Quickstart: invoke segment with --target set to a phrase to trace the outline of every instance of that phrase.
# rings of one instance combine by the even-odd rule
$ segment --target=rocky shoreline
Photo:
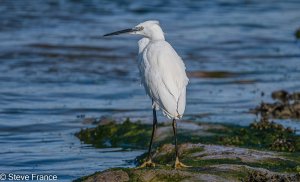
[[[266,110],[257,110],[258,114],[261,116],[259,120],[252,123],[246,127],[232,125],[186,121],[179,121],[179,127],[178,138],[180,144],[179,151],[182,162],[190,167],[178,170],[173,168],[175,158],[174,154],[173,137],[172,129],[170,123],[164,123],[159,125],[155,139],[155,150],[153,153],[153,160],[156,164],[156,167],[148,168],[114,168],[99,172],[80,178],[74,181],[107,181],[111,182],[128,181],[142,181],[146,182],[163,181],[241,181],[248,182],[283,181],[300,181],[300,136],[296,134],[292,128],[287,128],[270,120],[273,116],[264,112]],[[83,142],[100,148],[111,147],[121,147],[125,149],[146,149],[148,145],[145,139],[150,140],[152,126],[139,121],[133,122],[128,119],[121,123],[106,119],[100,120],[95,128],[83,129],[75,135]],[[139,166],[146,159],[146,154],[136,158],[136,166]],[[279,103],[289,105],[299,101],[285,101],[281,100]],[[282,98],[282,91],[272,96]],[[296,94],[285,94],[283,98],[294,98],[289,96]]]
[[[174,159],[174,146],[170,144],[165,144],[156,151],[153,156],[153,161],[158,165],[154,168],[146,168],[142,169],[136,168],[115,168],[100,172],[81,178],[75,181],[86,181],[84,182],[101,181],[117,182],[124,181],[180,181],[262,181],[300,181],[300,163],[299,158],[290,156],[284,153],[265,151],[236,147],[216,145],[194,144],[189,143],[180,145],[180,151],[183,162],[191,167],[179,170],[175,170],[172,166]]]
[[[170,126],[163,124],[158,128],[158,135],[155,137],[157,150],[153,153],[153,161],[158,165],[154,168],[146,168],[142,169],[132,168],[115,168],[93,174],[76,180],[77,181],[180,181],[267,181],[275,181],[279,180],[284,181],[300,181],[300,137],[296,135],[291,131],[278,124],[257,122],[250,127],[243,127],[204,123],[198,124],[186,121],[182,121],[181,125],[186,125],[180,130],[179,137],[181,144],[179,150],[183,162],[191,167],[180,170],[175,170],[172,166],[174,162],[174,146],[170,144],[172,141],[172,134]],[[146,137],[150,138],[151,125],[142,124],[138,122],[132,122],[127,119],[124,123],[118,124],[111,122],[92,128],[83,130],[75,135],[86,143],[90,143],[96,147],[105,147],[142,148],[146,148],[149,142],[144,142]],[[277,135],[284,136],[282,135],[291,136],[285,141],[278,142]],[[137,166],[145,160],[146,156],[142,155],[136,159]],[[196,127],[200,130],[199,131],[191,129]],[[140,130],[145,132],[139,133],[135,130]],[[266,139],[257,140],[262,137]],[[193,143],[182,143],[188,141]],[[296,144],[291,147],[291,143]],[[249,140],[247,144],[245,140]]]

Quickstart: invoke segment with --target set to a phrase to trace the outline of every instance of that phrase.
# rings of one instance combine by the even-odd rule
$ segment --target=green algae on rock
[[[94,128],[80,129],[82,130],[74,135],[79,138],[82,142],[92,145],[97,148],[118,147],[127,148],[133,148],[137,149],[142,148],[144,149],[148,147],[152,129],[152,125],[148,124],[144,124],[139,121],[135,122],[131,122],[128,118],[124,122],[118,123],[112,120],[108,122],[102,123],[101,122]],[[203,123],[199,125],[193,122],[186,121],[182,121],[178,124],[185,129],[179,128],[178,139],[179,142],[198,142],[203,140],[207,140],[204,136],[213,136],[216,134],[208,130],[214,131],[212,130],[219,131],[225,129],[225,127],[221,125],[217,124],[207,124]],[[173,133],[171,125],[167,124],[159,124],[156,132],[155,141],[155,145],[158,145],[162,143],[173,143]]]
[[[284,151],[291,152],[300,151],[300,136],[297,136],[294,131],[290,128],[286,128],[280,124],[273,123],[265,119],[260,120],[262,121],[252,123],[249,127],[238,129],[233,130],[229,133],[221,138],[221,144],[225,144],[255,148],[266,149],[278,151]]]
[[[180,124],[182,126],[178,133],[178,139],[179,143],[189,142],[194,143],[214,144],[239,146],[263,150],[269,150],[295,152],[300,152],[300,136],[297,136],[293,130],[289,128],[284,128],[282,125],[267,121],[254,122],[248,127],[244,127],[233,125],[226,125],[207,123],[197,123],[186,121],[181,121]],[[151,125],[143,124],[140,122],[132,122],[128,119],[120,124],[118,124],[112,121],[105,124],[99,125],[95,128],[83,129],[75,135],[83,142],[99,148],[111,147],[115,147],[143,149],[147,148],[150,138],[152,127]],[[155,145],[158,146],[164,144],[173,142],[173,137],[172,128],[166,124],[160,124],[157,129],[157,134],[155,138]],[[193,125],[189,127],[185,126]]]
[[[152,126],[144,124],[142,124],[139,122],[134,123],[127,119],[122,124],[118,124],[113,121],[107,123],[102,125],[99,125],[95,128],[82,129],[81,131],[75,134],[80,140],[87,144],[91,144],[95,147],[100,148],[112,147],[133,148],[144,148],[149,144],[145,140],[145,138],[149,138],[151,136],[151,132]]]

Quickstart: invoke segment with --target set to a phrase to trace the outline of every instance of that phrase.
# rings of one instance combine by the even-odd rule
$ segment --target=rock
[[[212,159],[238,159],[245,163],[252,163],[260,161],[265,161],[273,159],[282,159],[277,155],[276,155],[272,152],[254,150],[250,149],[233,147],[228,146],[212,145],[203,145],[197,147],[203,147],[204,150],[201,152],[195,153],[194,152],[193,157],[199,157],[203,160]]]
[[[197,123],[189,121],[181,121],[178,126],[179,150],[181,162],[192,167],[179,170],[173,168],[175,157],[174,145],[172,145],[173,139],[172,127],[168,124],[159,124],[157,135],[154,142],[153,161],[157,164],[155,168],[146,168],[142,169],[132,168],[119,168],[111,169],[78,179],[77,181],[149,181],[153,182],[158,181],[213,181],[217,182],[222,181],[273,181],[278,179],[282,181],[299,181],[300,163],[300,137],[290,128],[286,128],[282,125],[272,122],[266,117],[262,117],[260,122],[254,122],[250,126],[246,127],[231,125],[204,123]],[[121,147],[125,148],[129,146],[133,148],[141,147],[146,149],[149,142],[144,139],[150,139],[152,126],[141,122],[132,122],[128,119],[122,123],[111,122],[103,123],[94,128],[90,128],[83,130],[76,134],[83,142],[90,143],[97,147],[109,147],[106,142],[115,147]],[[136,158],[136,164],[139,165],[146,160],[146,153]]]
[[[280,91],[275,91],[271,94],[273,99],[278,101],[279,102],[269,103],[261,103],[260,106],[256,107],[253,111],[257,114],[261,114],[261,116],[266,117],[270,117],[280,119],[294,118],[299,119],[300,117],[300,100],[299,102],[300,97],[300,93],[296,92],[297,93],[287,93],[289,92],[282,90],[278,90]]]
[[[84,180],[86,182],[97,182],[95,181],[104,182],[125,182],[129,181],[129,177],[127,173],[121,170],[117,170],[113,171],[104,171],[104,172],[93,175]]]
[[[95,128],[91,128],[83,129],[75,134],[80,140],[87,144],[91,144],[95,147],[101,148],[110,147],[137,148],[147,148],[149,142],[145,142],[145,138],[150,140],[152,128],[152,124],[145,124],[139,121],[133,122],[128,119],[121,123],[116,122],[112,120],[101,120]],[[215,136],[215,133],[210,131],[218,131],[227,130],[227,127],[220,124],[197,123],[189,121],[178,121],[179,137],[186,140],[193,142],[199,142],[199,139],[203,137],[209,137]],[[157,144],[161,143],[172,142],[173,132],[172,127],[170,123],[163,123],[158,125],[155,138],[154,138]]]
[[[295,31],[295,35],[296,39],[300,39],[300,28],[299,28]]]
[[[249,175],[242,181],[245,182],[296,182],[300,181],[300,175],[298,174],[291,175],[285,174],[275,173],[268,171],[256,171],[249,173]]]
[[[193,78],[225,78],[234,77],[238,76],[238,73],[231,72],[225,71],[192,71],[187,73],[188,77]]]
[[[178,139],[180,143],[186,142],[197,143],[230,145],[280,151],[289,151],[291,152],[300,151],[300,139],[291,128],[286,128],[279,124],[269,121],[268,118],[262,117],[260,122],[254,122],[248,127],[244,127],[232,125],[205,123],[199,123],[188,121],[180,121],[178,127]],[[125,149],[131,148],[134,149],[147,149],[151,135],[152,126],[148,124],[143,124],[140,122],[133,122],[127,120],[122,123],[117,123],[113,121],[103,124],[101,121],[97,127],[84,129],[77,133],[76,136],[85,143],[91,144],[96,147],[100,148],[111,147],[121,147]],[[173,133],[172,128],[169,123],[160,124],[157,128],[156,136],[154,138],[154,147],[173,142]]]
[[[199,174],[187,171],[171,169],[172,170],[162,169],[151,169],[147,170],[134,170],[129,173],[134,176],[138,176],[138,181],[150,182],[151,181],[188,181],[192,182],[203,181],[228,181],[221,177],[216,175],[208,174]]]
[[[271,95],[271,96],[274,100],[278,100],[284,103],[286,103],[288,100],[289,93],[287,91],[283,90],[278,90],[280,91],[274,91]]]
[[[100,172],[84,178],[78,179],[78,181],[93,181],[97,182],[116,181],[127,181],[156,182],[173,181],[192,182],[205,181],[214,182],[237,181],[271,181],[279,178],[282,181],[298,181],[300,176],[297,172],[297,166],[300,166],[300,161],[296,158],[287,157],[286,153],[282,153],[249,149],[230,146],[212,145],[200,144],[202,143],[194,144],[186,143],[179,146],[179,150],[182,162],[192,167],[179,170],[175,170],[172,166],[174,162],[174,146],[170,144],[162,145],[153,155],[153,160],[158,166],[154,168],[145,168],[141,169],[133,168],[132,169],[126,168],[111,169],[106,171]]]

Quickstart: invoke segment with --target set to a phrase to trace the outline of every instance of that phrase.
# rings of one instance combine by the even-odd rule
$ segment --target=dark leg
[[[177,138],[177,127],[176,118],[175,120],[174,118],[172,123],[174,136],[175,146],[176,160],[178,157],[178,153]]]
[[[152,158],[151,151],[153,142],[153,138],[154,138],[157,126],[157,120],[156,111],[154,107],[153,110],[153,123],[152,134],[148,150],[148,154],[147,161],[142,164],[139,168],[148,167],[155,167],[155,163],[152,162]]]
[[[177,169],[179,168],[190,167],[180,162],[179,159],[178,147],[177,142],[177,126],[176,119],[173,119],[173,124],[172,122],[174,136],[175,142],[175,151],[176,155],[175,168]]]
[[[152,134],[148,150],[148,160],[151,160],[152,157],[151,152],[153,142],[153,138],[154,138],[157,126],[157,120],[156,111],[154,107],[153,110],[153,123]]]

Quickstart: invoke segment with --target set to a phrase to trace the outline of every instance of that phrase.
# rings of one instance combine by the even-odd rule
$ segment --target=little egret
[[[141,80],[147,94],[152,99],[153,119],[153,129],[148,151],[148,156],[147,161],[143,163],[140,167],[145,167],[156,166],[152,161],[151,149],[157,125],[156,109],[157,110],[161,109],[164,115],[173,120],[172,123],[175,141],[175,149],[176,155],[175,168],[188,167],[179,161],[176,129],[177,131],[176,119],[182,118],[185,109],[186,101],[186,87],[189,80],[186,75],[185,66],[181,58],[172,47],[165,39],[164,34],[160,26],[158,21],[151,20],[139,24],[135,27],[103,35],[108,36],[123,34],[127,33],[130,34],[143,35],[142,39],[138,41],[139,50],[138,59],[138,64]]]

